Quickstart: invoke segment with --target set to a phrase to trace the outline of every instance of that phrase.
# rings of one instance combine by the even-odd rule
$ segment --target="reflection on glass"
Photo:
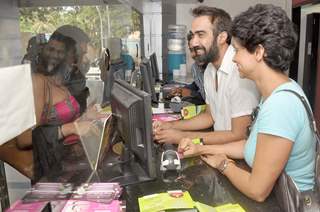
[[[80,84],[83,88],[87,86],[86,97],[87,104],[102,103],[103,98],[104,87],[109,87],[99,81],[104,79],[99,78],[101,71],[99,66],[101,59],[101,53],[105,48],[109,48],[111,57],[111,63],[121,59],[125,61],[127,65],[126,70],[132,70],[135,64],[139,63],[141,58],[140,41],[140,35],[142,27],[141,18],[141,14],[134,9],[120,4],[81,6],[77,5],[71,6],[47,7],[34,7],[20,8],[20,27],[22,43],[24,48],[22,48],[22,55],[26,55],[21,62],[26,63],[30,63],[33,67],[37,62],[38,57],[44,45],[49,39],[53,32],[64,25],[69,25],[74,26],[82,30],[88,35],[90,42],[82,45],[74,51],[80,48],[85,49],[85,53],[78,62],[78,68],[84,76],[79,78],[86,79],[81,81],[74,79],[70,85],[70,91],[73,96],[73,88]],[[70,74],[64,78],[70,78]],[[69,57],[68,53],[65,57]]]

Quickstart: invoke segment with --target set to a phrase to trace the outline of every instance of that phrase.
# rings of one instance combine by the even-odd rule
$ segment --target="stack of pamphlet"
[[[101,211],[120,212],[121,201],[118,200],[121,194],[122,189],[118,183],[86,183],[79,186],[74,186],[69,183],[37,183],[23,198],[12,205],[7,211],[9,212],[14,211],[37,212],[54,211],[52,212],[65,211]]]

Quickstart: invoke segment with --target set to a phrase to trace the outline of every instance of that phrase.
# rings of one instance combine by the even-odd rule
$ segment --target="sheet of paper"
[[[84,149],[84,150],[92,171],[96,171],[98,167],[99,163],[104,158],[100,157],[103,153],[109,141],[104,139],[104,135],[106,128],[107,123],[110,118],[112,115],[111,113],[107,114],[103,114],[106,116],[103,118],[95,118],[94,120],[90,120],[89,115],[87,115],[88,111],[88,109],[77,122],[75,122],[77,130],[81,130],[79,127],[78,122],[85,121],[91,121],[91,124],[90,129],[86,134],[80,135],[81,143]]]
[[[6,142],[32,127],[36,124],[34,101],[32,82],[31,73],[29,64],[0,68],[0,136],[0,145]]]
[[[140,212],[149,212],[162,211],[172,209],[191,209],[194,207],[194,203],[188,191],[183,192],[183,195],[178,197],[174,197],[169,194],[169,190],[167,193],[159,193],[145,196],[138,198]]]

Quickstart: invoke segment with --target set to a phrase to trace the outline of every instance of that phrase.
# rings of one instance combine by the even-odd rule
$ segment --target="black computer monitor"
[[[146,59],[144,59],[140,65],[140,70],[142,78],[142,86],[143,90],[151,95],[152,104],[153,103],[158,103],[158,99],[156,95],[155,88],[155,82],[153,77],[152,76],[152,72],[150,64],[150,60]]]
[[[159,70],[157,60],[156,53],[152,53],[150,56],[151,67],[153,76],[156,82],[159,82],[160,80],[159,74]]]
[[[111,104],[112,112],[116,121],[116,128],[125,146],[123,153],[122,176],[118,177],[115,181],[120,182],[120,184],[125,185],[152,180],[156,178],[156,165],[154,144],[152,138],[152,123],[151,100],[150,95],[143,91],[137,89],[133,87],[124,80],[115,80],[113,86],[111,94]]]
[[[104,83],[103,99],[103,103],[110,103],[111,97],[111,90],[115,79],[123,79],[124,81],[126,68],[126,63],[122,61],[118,61],[120,62],[110,64],[110,68],[108,72],[107,70],[106,79]]]

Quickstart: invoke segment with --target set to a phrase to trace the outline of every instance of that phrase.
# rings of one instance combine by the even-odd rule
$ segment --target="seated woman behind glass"
[[[257,4],[234,18],[232,29],[232,43],[236,52],[233,61],[237,64],[241,77],[250,79],[254,81],[262,96],[260,103],[251,127],[251,131],[248,139],[224,145],[194,145],[190,140],[185,139],[180,144],[179,150],[186,156],[201,154],[202,159],[211,166],[220,170],[232,183],[238,189],[250,198],[260,202],[265,200],[272,190],[278,177],[284,171],[292,178],[300,191],[311,190],[314,186],[315,148],[316,142],[313,132],[310,127],[307,113],[300,99],[293,94],[282,90],[287,89],[295,91],[307,99],[300,86],[288,77],[285,72],[289,69],[290,62],[292,61],[297,40],[297,36],[292,23],[283,9],[270,5]],[[230,158],[243,158],[253,170],[247,171],[236,166]]]
[[[23,174],[30,178],[34,177],[33,170],[40,170],[37,177],[38,178],[49,170],[54,163],[58,163],[61,158],[62,143],[61,140],[65,140],[68,136],[73,135],[85,134],[90,129],[91,123],[88,121],[77,122],[77,129],[75,126],[75,121],[80,115],[80,108],[78,103],[75,98],[71,96],[67,88],[63,85],[64,69],[68,68],[66,62],[67,51],[66,37],[58,33],[54,33],[42,51],[37,69],[33,75],[33,84],[35,104],[35,109],[37,122],[37,126],[33,131],[29,130],[11,141],[6,145],[1,146],[0,152],[3,153],[1,159],[7,162]],[[38,157],[39,154],[33,154],[35,151],[48,155],[48,162]],[[14,153],[17,156],[14,158],[10,157],[10,153]],[[71,138],[71,140],[77,140],[77,138]],[[34,163],[38,167],[33,168]],[[32,158],[32,154],[36,157]]]

